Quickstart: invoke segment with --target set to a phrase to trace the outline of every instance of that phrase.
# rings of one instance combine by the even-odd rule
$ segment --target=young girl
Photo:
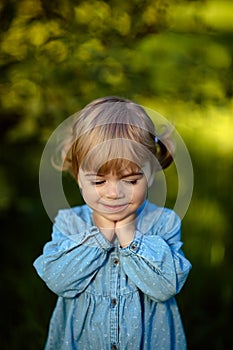
[[[186,349],[186,342],[181,320],[174,296],[179,292],[184,284],[191,267],[181,250],[180,231],[180,218],[171,210],[159,207],[147,201],[147,189],[152,184],[154,173],[168,166],[172,161],[173,146],[166,134],[160,136],[156,135],[153,123],[142,107],[128,100],[115,97],[107,97],[90,102],[76,117],[73,124],[72,133],[62,144],[63,170],[69,170],[77,181],[86,205],[58,211],[53,228],[52,240],[45,245],[42,255],[35,261],[34,265],[39,275],[53,292],[59,296],[50,324],[49,333],[46,345],[46,350],[139,350]]]

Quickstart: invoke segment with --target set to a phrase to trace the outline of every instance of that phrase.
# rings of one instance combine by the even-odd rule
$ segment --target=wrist
[[[133,241],[134,237],[134,228],[120,227],[122,228],[117,228],[115,232],[119,243],[122,248],[124,248],[128,246]]]
[[[118,242],[120,243],[120,247],[122,248],[126,248],[127,247],[132,243],[133,239],[127,242],[122,242],[124,243]]]

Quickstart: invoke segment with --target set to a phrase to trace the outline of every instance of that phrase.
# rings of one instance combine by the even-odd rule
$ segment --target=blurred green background
[[[37,276],[32,266],[33,261],[40,253],[45,242],[50,239],[52,224],[43,207],[39,193],[38,172],[41,154],[52,131],[64,120],[94,98],[107,95],[120,95],[158,111],[173,123],[187,145],[193,162],[195,183],[192,201],[188,212],[183,221],[184,252],[194,265],[186,285],[178,297],[190,350],[202,348],[214,350],[229,349],[233,346],[232,324],[233,304],[232,290],[233,286],[232,189],[233,159],[232,111],[233,29],[233,1],[209,0],[144,0],[79,1],[59,0],[1,0],[0,5],[0,89],[1,157],[0,168],[1,266],[1,349],[22,350],[43,350],[49,320],[56,298]],[[71,204],[80,202],[80,197],[68,194],[73,185],[72,180],[65,176],[64,183]],[[166,172],[168,182],[175,185],[174,166]],[[168,195],[167,205],[172,206],[175,194],[172,188]]]

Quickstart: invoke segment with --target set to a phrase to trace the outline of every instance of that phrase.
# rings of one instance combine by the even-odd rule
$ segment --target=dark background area
[[[39,188],[39,168],[42,151],[52,132],[61,122],[95,98],[108,95],[119,95],[156,110],[173,123],[187,145],[193,164],[195,180],[193,195],[189,209],[183,220],[183,237],[185,254],[191,260],[193,267],[186,285],[177,298],[183,318],[190,350],[202,348],[214,350],[229,349],[233,347],[232,326],[233,300],[232,295],[233,280],[232,195],[232,179],[233,171],[232,106],[233,2],[222,0],[191,1],[179,0],[112,1],[26,0],[1,0],[0,5],[0,139],[1,145],[0,160],[1,280],[1,324],[0,349],[23,350],[43,350],[49,321],[56,299],[39,278],[31,265],[41,251],[44,243],[50,239],[52,221],[48,217],[41,200]],[[81,203],[80,195],[74,191],[72,180],[64,176],[64,186],[71,205]],[[166,172],[168,182],[175,185],[174,167]],[[172,206],[176,194],[172,189],[168,192],[167,206]]]

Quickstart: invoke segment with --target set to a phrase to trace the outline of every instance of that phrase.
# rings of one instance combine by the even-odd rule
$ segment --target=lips
[[[120,211],[126,209],[128,207],[128,203],[126,204],[120,204],[116,205],[102,204],[102,205],[106,210],[111,211]]]

